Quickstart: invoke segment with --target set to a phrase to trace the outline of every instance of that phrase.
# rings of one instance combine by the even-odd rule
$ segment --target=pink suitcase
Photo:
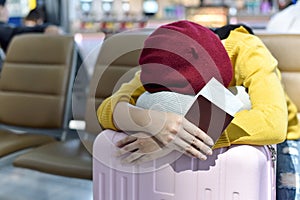
[[[140,166],[136,166],[122,165],[119,159],[115,157],[116,148],[113,143],[126,136],[124,133],[116,132],[110,130],[106,130],[98,135],[94,143],[93,152],[93,184],[94,200],[200,200],[275,200],[275,164],[272,160],[270,150],[265,146],[235,145],[228,148],[223,148],[215,150],[213,155],[206,161],[202,161],[182,155],[175,151],[163,158]]]

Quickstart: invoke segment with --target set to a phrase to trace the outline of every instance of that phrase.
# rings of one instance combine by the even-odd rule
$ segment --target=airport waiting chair
[[[237,199],[250,200],[254,199],[259,200],[275,200],[275,164],[272,158],[272,154],[266,146],[234,145],[228,148],[223,148],[215,150],[213,155],[206,161],[201,161],[173,152],[167,156],[141,166],[137,166],[123,165],[116,156],[116,148],[114,144],[120,139],[126,137],[125,133],[108,130],[103,130],[96,138],[93,144],[93,190],[94,200],[104,200],[108,199],[121,200],[157,200],[161,199],[176,200],[188,199],[191,200],[201,199],[206,200],[228,200]],[[120,69],[121,65],[114,69],[112,62],[113,58],[122,55],[118,49],[123,49],[126,44],[127,50],[131,48],[137,50],[136,54],[124,54],[129,61],[137,61],[139,54],[139,50],[143,45],[143,40],[148,36],[150,32],[141,32],[139,37],[132,37],[126,34],[119,37],[119,41],[110,48],[106,48],[104,43],[101,53],[105,55],[104,66],[99,68],[99,74],[95,78],[101,77],[100,82],[103,81],[109,83],[109,87],[92,89],[100,96],[105,97],[109,96],[116,88],[117,90],[124,79],[113,79],[113,70]],[[101,130],[95,115],[95,110],[98,104],[92,94],[92,101],[89,113],[93,113],[93,122],[95,133]],[[108,70],[104,72],[104,68],[108,65]],[[131,68],[138,64],[133,62]]]
[[[80,137],[70,140],[53,143],[39,147],[29,152],[18,157],[14,161],[14,165],[37,170],[44,172],[63,176],[88,179],[92,179],[92,157],[88,147],[92,142],[90,142],[95,136],[86,132],[90,130],[81,130],[85,128],[78,128],[77,124],[75,128],[70,122],[70,126],[77,129],[78,135]],[[85,112],[86,102],[87,97],[85,96],[88,92],[88,81],[90,75],[87,70],[91,68],[90,64],[95,60],[98,55],[95,56],[94,50],[100,47],[105,37],[104,33],[98,33],[93,35],[93,37],[89,36],[92,34],[82,34],[78,35],[77,42],[78,49],[79,49],[82,62],[77,71],[73,86],[72,97],[72,112],[75,122],[82,119]]]
[[[298,110],[298,121],[300,118],[300,101],[299,97],[300,87],[300,61],[299,52],[300,38],[300,34],[285,34],[263,33],[257,34],[270,51],[274,57],[278,60],[278,66],[281,72],[282,76],[282,81],[285,90],[291,99],[295,104]]]
[[[92,179],[92,163],[91,165],[93,144],[96,137],[102,130],[97,119],[96,110],[102,101],[111,95],[114,89],[118,89],[121,83],[129,81],[138,69],[138,61],[141,45],[135,45],[133,41],[143,41],[146,36],[141,33],[135,33],[127,32],[113,36],[112,36],[105,40],[102,45],[97,59],[92,78],[89,85],[88,96],[86,101],[85,122],[84,130],[77,130],[80,138],[73,146],[69,148],[65,145],[60,145],[60,148],[63,148],[70,153],[64,153],[64,155],[70,155],[61,162],[65,166],[61,166],[57,163],[54,163],[52,158],[49,162],[49,158],[53,152],[59,152],[55,144],[51,144],[37,148],[34,150],[17,158],[14,162],[16,164],[24,163],[31,168],[35,167],[44,172],[53,173],[55,168],[56,174],[81,178]],[[74,158],[74,154],[80,155],[80,158],[77,158],[78,164],[70,158]],[[73,104],[73,112],[76,113],[77,104]],[[76,74],[80,76],[81,70]],[[62,157],[57,153],[56,157]],[[32,165],[32,159],[36,162]]]
[[[111,96],[114,91],[119,88],[121,84],[130,80],[139,68],[138,63],[138,59],[142,43],[151,30],[142,30],[144,31],[125,32],[111,36],[105,39],[102,45],[97,59],[92,78],[90,82],[86,103],[85,120],[84,130],[78,130],[81,141],[86,150],[92,155],[93,153],[93,146],[96,136],[103,131],[98,121],[96,111],[102,101],[108,97]],[[76,109],[77,105],[73,105],[73,110],[76,114]]]
[[[61,137],[66,133],[68,121],[70,117],[70,91],[69,87],[74,75],[73,57],[74,47],[73,37],[69,36],[53,36],[41,34],[24,34],[13,38],[8,49],[1,74],[0,83],[0,157],[26,148],[38,146],[53,142]]]
[[[62,139],[62,140],[43,145],[28,151],[18,156],[13,162],[14,166],[40,171],[45,173],[77,178],[91,179],[92,175],[92,161],[91,156],[82,144],[82,143],[76,132],[72,130],[66,139]],[[73,76],[69,85],[68,98],[69,108],[71,108],[72,94],[73,90],[78,90],[78,88],[74,89],[74,71],[71,72],[66,66],[65,69],[61,70],[59,74],[55,74],[56,77],[52,77],[54,80],[62,76]],[[71,55],[66,55],[65,51],[70,45],[66,44],[58,38],[55,42],[60,43],[61,46],[55,48],[54,52],[56,51],[58,55],[49,57],[53,62],[57,59],[56,57],[60,58],[69,59]],[[54,87],[61,92],[60,96],[63,96],[67,94],[65,88],[63,91],[60,86],[49,83]],[[76,69],[75,71],[77,75],[81,66],[77,64],[76,66],[73,66],[72,70]],[[69,128],[69,124],[70,120],[66,120],[63,125]],[[68,37],[70,41],[74,46],[74,41],[73,37]],[[68,80],[61,80],[58,82],[66,84]],[[77,48],[75,53],[78,61],[78,55]],[[84,89],[82,83],[82,79],[79,86]],[[65,110],[64,113],[66,114],[70,111]],[[70,112],[74,115],[73,111]],[[72,136],[71,134],[77,134]],[[50,111],[47,112],[51,113]]]
[[[102,101],[110,96],[120,87],[122,83],[127,82],[133,78],[135,72],[139,70],[138,58],[145,39],[152,30],[150,29],[146,29],[144,30],[137,30],[125,32],[110,36],[104,41],[99,54],[90,86],[89,95],[87,101],[86,114],[85,118],[86,124],[86,131],[96,136],[102,131],[96,115],[96,110]],[[92,140],[88,148],[91,153],[94,140]]]
[[[129,81],[138,69],[138,59],[142,43],[147,35],[143,31],[136,33],[126,32],[107,38],[102,45],[98,56],[89,88],[87,100],[86,101],[85,126],[84,130],[78,130],[80,140],[72,141],[72,144],[67,141],[63,143],[53,143],[39,147],[29,152],[18,157],[14,160],[14,165],[34,169],[45,172],[67,176],[81,178],[92,179],[92,163],[91,165],[93,143],[96,137],[102,130],[97,119],[96,110],[97,108],[103,100],[111,95],[114,89],[118,89],[121,83]],[[74,104],[73,107],[73,111],[76,115],[76,109],[78,105]],[[79,70],[76,76],[80,76],[81,70]],[[73,157],[80,155],[77,159]],[[56,161],[60,159],[60,163]]]

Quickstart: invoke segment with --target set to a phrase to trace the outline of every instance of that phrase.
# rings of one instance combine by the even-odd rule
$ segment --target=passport
[[[239,98],[232,93],[224,86],[218,81],[213,77],[199,92],[195,97],[185,114],[185,118],[194,124],[211,137],[215,143],[229,124],[233,119],[235,114],[243,108],[243,104]]]

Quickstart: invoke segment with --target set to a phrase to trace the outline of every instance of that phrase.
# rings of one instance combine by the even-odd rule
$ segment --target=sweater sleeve
[[[119,90],[115,92],[112,96],[104,100],[101,104],[97,110],[97,116],[101,126],[105,129],[110,129],[117,130],[113,122],[113,112],[115,107],[118,102],[123,101],[128,102],[133,105],[135,105],[137,99],[145,90],[140,80],[140,71],[138,71],[130,82],[122,84],[122,85]]]
[[[255,36],[253,36],[236,32],[231,36],[236,39],[233,41],[229,39],[227,44],[232,50],[230,57],[234,60],[235,66],[234,68],[236,85],[242,85],[248,89],[248,91],[252,105],[252,109],[238,112],[232,122],[227,128],[225,132],[231,144],[243,144],[262,145],[280,143],[286,139],[288,116],[287,105],[284,92],[280,80],[280,76],[277,72],[277,61],[271,54],[261,41]]]

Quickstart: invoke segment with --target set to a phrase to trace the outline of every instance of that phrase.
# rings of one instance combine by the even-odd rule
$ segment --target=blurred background
[[[293,3],[291,0],[6,0],[10,15],[10,23],[20,25],[23,19],[29,11],[37,7],[44,9],[45,13],[45,21],[61,26],[65,32],[69,33],[84,32],[96,32],[101,31],[107,33],[112,33],[121,31],[126,29],[144,27],[157,27],[158,25],[181,19],[188,19],[200,23],[209,27],[215,27],[230,23],[244,23],[250,26],[254,29],[264,29],[271,16]]]

